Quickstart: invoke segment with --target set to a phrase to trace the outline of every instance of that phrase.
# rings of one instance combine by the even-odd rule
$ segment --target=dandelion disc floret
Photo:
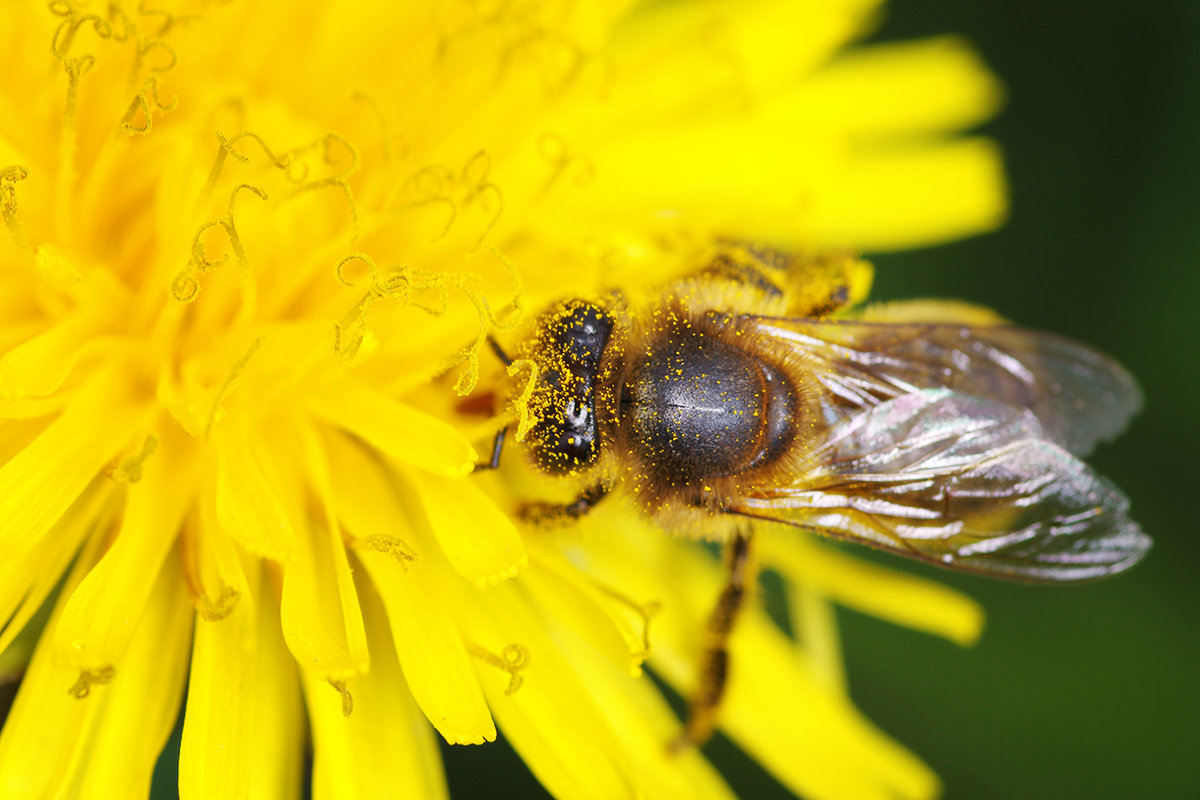
[[[696,749],[667,754],[680,723],[642,672],[643,663],[686,693],[720,568],[702,548],[652,528],[635,509],[612,506],[560,537],[518,522],[515,503],[540,477],[516,462],[498,473],[471,474],[481,445],[506,424],[519,439],[537,423],[536,364],[492,359],[487,337],[519,334],[533,311],[564,297],[597,297],[615,286],[633,295],[685,270],[715,242],[760,242],[796,253],[840,253],[928,244],[992,228],[1005,214],[1001,167],[991,142],[955,134],[992,114],[1000,91],[968,47],[953,38],[850,48],[872,22],[871,2],[484,3],[465,0],[384,4],[22,1],[5,8],[0,106],[0,617],[0,674],[22,680],[0,736],[0,797],[146,797],[152,772],[182,707],[181,797],[297,796],[310,779],[315,797],[446,796],[435,736],[457,745],[493,741],[499,728],[555,797],[731,797],[724,780]],[[762,563],[783,575],[801,636],[789,636],[752,603],[735,638],[744,666],[731,676],[723,729],[791,789],[808,797],[932,797],[937,778],[858,714],[843,691],[830,600],[967,643],[980,629],[977,607],[947,589],[865,566],[798,535],[763,545]],[[311,737],[313,774],[302,774]]]

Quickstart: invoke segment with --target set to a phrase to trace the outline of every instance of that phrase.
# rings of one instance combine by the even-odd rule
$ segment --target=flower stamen
[[[492,248],[513,279],[514,295],[510,305],[514,310],[514,318],[504,323],[499,322],[491,310],[486,298],[471,285],[479,280],[479,276],[469,273],[444,276],[433,276],[433,280],[440,280],[444,307],[447,303],[447,286],[458,289],[470,300],[479,316],[479,324],[475,340],[467,347],[450,358],[447,369],[465,361],[467,366],[456,381],[454,389],[459,396],[469,395],[476,387],[479,375],[479,355],[491,330],[510,331],[518,324],[523,315],[523,306],[520,298],[523,292],[523,284],[514,266],[496,249]]]
[[[208,441],[213,426],[219,413],[221,403],[232,389],[249,361],[262,345],[263,337],[258,337],[228,372],[214,396],[213,401],[205,422],[204,433],[204,440]]]
[[[207,230],[217,227],[224,229],[239,265],[243,296],[243,314],[252,309],[256,299],[253,274],[249,268],[249,261],[233,220],[234,201],[243,188],[265,200],[269,198],[264,190],[249,184],[238,184],[231,193],[225,217],[204,223],[193,237],[192,254],[187,266],[173,279],[171,290],[173,297],[180,302],[191,302],[198,296],[200,289],[198,277],[228,261],[227,255],[213,261],[206,256],[202,237]]]
[[[377,298],[398,298],[402,307],[408,306],[408,294],[412,286],[411,270],[404,267],[397,268],[381,278],[378,266],[371,256],[362,252],[355,252],[343,258],[336,266],[336,278],[343,286],[354,287],[354,282],[345,275],[345,266],[352,261],[362,261],[368,268],[371,279],[368,291],[334,327],[334,349],[346,363],[352,362],[359,353],[364,343],[373,340],[366,326],[367,312]]]
[[[545,183],[541,192],[542,197],[548,194],[554,186],[570,169],[574,174],[573,184],[580,189],[595,179],[596,170],[594,161],[590,158],[573,151],[565,139],[558,134],[546,133],[539,138],[537,146],[538,154],[551,166],[551,172]]]
[[[485,198],[491,195],[496,201],[496,210],[472,249],[472,253],[479,248],[498,220],[504,208],[504,199],[499,187],[488,179],[491,167],[491,157],[486,151],[480,150],[468,159],[461,171],[461,182],[465,189],[464,206],[469,205],[477,199],[482,210],[488,211],[488,202]]]
[[[513,285],[513,298],[504,310],[511,308],[513,313],[510,319],[506,322],[501,322],[497,316],[489,313],[489,321],[492,328],[501,332],[510,332],[516,329],[524,320],[524,283],[514,264],[495,246],[489,245],[489,248],[502,263],[508,273]]]
[[[246,130],[229,138],[217,131],[216,135],[219,143],[219,147],[215,160],[205,184],[200,194],[200,198],[207,197],[215,187],[222,171],[226,156],[231,156],[241,164],[250,164],[250,157],[236,150],[233,145],[241,139],[247,138],[257,143],[266,155],[273,166],[282,170],[286,173],[292,165],[289,156],[280,157],[276,156],[260,135]]]
[[[206,593],[194,594],[191,597],[194,607],[203,620],[207,622],[218,622],[228,617],[233,611],[239,601],[240,595],[239,590],[222,583],[217,600],[211,599]]]
[[[534,360],[522,358],[513,361],[506,369],[508,375],[514,378],[523,370],[528,370],[528,376],[520,393],[512,402],[512,406],[517,418],[517,428],[514,439],[518,442],[523,441],[528,432],[537,422],[539,417],[531,412],[530,402],[537,384],[538,369]]]
[[[95,670],[82,670],[76,682],[67,690],[69,695],[78,699],[84,699],[90,694],[91,686],[110,683],[115,675],[115,668],[109,664]]]
[[[416,199],[400,207],[405,210],[413,209],[432,204],[443,204],[448,206],[449,215],[441,231],[433,240],[435,242],[445,238],[457,218],[458,205],[450,196],[446,187],[453,181],[452,173],[446,167],[438,165],[429,165],[413,173],[400,189],[401,193],[411,186],[416,195]]]
[[[112,31],[111,40],[122,43],[127,42],[136,31],[136,26],[129,17],[117,3],[110,3],[108,10],[108,21]]]
[[[132,69],[134,77],[140,73],[144,64],[146,55],[154,50],[162,50],[166,55],[166,61],[161,65],[149,68],[152,78],[155,74],[169,71],[175,67],[178,57],[174,49],[170,45],[160,38],[153,38],[140,41],[136,49],[136,54]]]
[[[598,591],[631,611],[640,618],[642,629],[642,642],[640,651],[631,652],[631,656],[639,660],[644,660],[649,656],[651,649],[649,629],[651,618],[661,611],[662,605],[659,601],[650,601],[646,603],[639,603],[628,597],[616,589],[597,580],[589,578],[589,583]]]
[[[413,282],[408,268],[401,267],[394,270],[381,279],[378,265],[369,254],[362,252],[354,252],[344,257],[335,267],[337,280],[347,287],[353,287],[356,283],[345,275],[345,266],[352,261],[361,261],[367,266],[371,279],[368,296],[381,297],[402,297],[402,305],[407,304],[407,293]]]
[[[190,14],[178,15],[165,10],[147,8],[147,0],[141,0],[137,12],[144,17],[161,16],[163,21],[154,35],[158,37],[163,37],[174,27],[181,24],[185,25],[202,18],[198,15]]]
[[[151,434],[146,437],[139,455],[124,458],[110,473],[110,477],[115,481],[120,482],[136,483],[142,478],[142,468],[145,462],[158,448],[159,440],[155,435]]]
[[[395,138],[401,146],[400,153],[394,153],[392,149],[393,136],[390,132],[390,127],[382,110],[374,98],[364,92],[356,92],[351,98],[356,101],[367,105],[373,112],[380,126],[383,156],[385,162],[403,159],[409,153],[411,148],[407,141],[399,134]]]
[[[201,569],[199,563],[200,551],[199,535],[193,519],[181,529],[179,551],[183,573],[192,605],[203,620],[211,623],[220,621],[228,617],[236,607],[241,595],[238,589],[230,585],[218,575],[220,587],[215,601],[204,588],[200,575]]]
[[[490,216],[469,252],[478,251],[504,211],[504,196],[498,185],[489,179],[492,162],[490,154],[485,150],[479,150],[466,160],[461,169],[457,171],[440,164],[427,165],[415,171],[397,190],[396,195],[409,195],[412,199],[397,206],[401,210],[410,210],[433,204],[442,204],[448,207],[448,216],[440,231],[430,241],[437,242],[447,237],[462,211],[474,204]]]
[[[164,105],[158,95],[157,75],[151,75],[143,84],[141,89],[134,98],[120,123],[122,129],[129,135],[145,135],[150,132],[153,122],[152,110],[167,114],[178,106],[178,97]],[[141,127],[133,126],[133,119],[140,109],[144,123]],[[151,106],[151,100],[153,104],[153,110]]]
[[[392,557],[407,571],[409,564],[418,560],[418,555],[414,547],[401,538],[390,534],[372,534],[365,538],[365,545],[371,549]]]
[[[350,717],[352,713],[354,706],[353,698],[346,685],[345,681],[331,679],[327,679],[329,684],[341,695],[342,713],[344,717]]]
[[[55,31],[52,37],[51,47],[53,54],[65,64],[70,61],[79,61],[84,58],[91,58],[91,56],[85,56],[69,59],[66,55],[73,45],[75,36],[84,23],[91,22],[95,34],[104,40],[112,37],[112,29],[108,22],[98,16],[90,14],[84,15],[77,15],[70,3],[60,3],[54,2],[50,4],[51,13],[66,17]]]
[[[17,218],[17,212],[18,204],[15,183],[24,180],[28,177],[28,170],[20,165],[13,165],[0,169],[0,213],[15,243],[24,251],[29,252],[30,246],[26,237],[24,231]]]
[[[506,696],[511,695],[518,690],[523,683],[524,678],[520,673],[528,666],[530,655],[528,648],[518,643],[511,643],[505,646],[499,657],[493,653],[477,645],[469,643],[468,648],[470,653],[481,660],[503,671],[509,673],[510,677],[509,683],[505,691]]]
[[[349,152],[351,163],[341,173],[325,178],[315,180],[298,186],[292,196],[306,192],[332,186],[340,188],[346,199],[352,217],[352,241],[359,237],[359,216],[352,190],[347,179],[359,169],[360,163],[358,152],[344,137],[334,133],[327,133],[315,146],[323,147],[323,159],[328,166],[334,164],[333,145],[340,144]],[[294,163],[301,163],[296,157],[309,148],[300,148],[286,157]],[[304,181],[302,176],[298,182]]]

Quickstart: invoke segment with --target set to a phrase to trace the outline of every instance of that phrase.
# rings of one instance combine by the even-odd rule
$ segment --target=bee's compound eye
[[[532,356],[539,365],[538,392],[542,414],[531,435],[529,449],[540,469],[553,474],[571,472],[592,463],[598,457],[598,434],[595,404],[595,388],[600,378],[601,359],[614,324],[613,317],[601,307],[581,301],[570,301],[543,317]]]
[[[590,436],[577,432],[568,432],[562,434],[559,441],[559,449],[562,454],[580,463],[584,463],[590,460],[595,440]]]

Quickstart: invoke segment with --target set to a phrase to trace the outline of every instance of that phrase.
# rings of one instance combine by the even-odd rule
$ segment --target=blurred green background
[[[1200,333],[1195,310],[1200,288],[1200,4],[1189,0],[1140,2],[895,2],[881,35],[902,38],[946,30],[968,35],[1007,84],[1010,102],[987,129],[1006,149],[1013,196],[1012,220],[998,233],[949,246],[877,260],[881,296],[948,295],[984,301],[1021,324],[1065,332],[1101,347],[1129,367],[1143,384],[1147,405],[1124,436],[1088,459],[1130,496],[1135,519],[1155,538],[1155,548],[1140,567],[1112,581],[1073,588],[1011,586],[953,576],[947,581],[980,600],[988,611],[988,627],[979,646],[967,651],[848,613],[843,614],[847,668],[854,698],[872,719],[927,760],[945,781],[947,798],[1179,798],[1200,796],[1194,761],[1200,740],[1200,578],[1200,545],[1190,499],[1199,496],[1200,384],[1194,364]],[[744,797],[770,796],[747,788]]]
[[[1101,347],[1129,367],[1144,385],[1147,406],[1124,436],[1088,459],[1130,496],[1134,516],[1157,542],[1145,563],[1113,581],[1072,588],[1009,585],[913,566],[978,598],[989,612],[983,641],[970,650],[849,612],[840,612],[851,695],[872,720],[928,762],[944,781],[947,800],[1190,798],[1200,796],[1194,761],[1200,740],[1200,540],[1190,498],[1200,497],[1200,382],[1196,362],[1200,339],[1200,87],[1200,4],[1191,0],[1103,3],[1063,0],[1046,3],[1015,0],[899,0],[888,7],[876,40],[918,38],[952,31],[970,38],[1010,91],[1006,109],[984,131],[998,139],[1006,151],[1014,199],[1010,224],[993,234],[933,249],[877,258],[876,297],[953,296],[990,305],[1020,324],[1062,332]],[[498,748],[449,749],[448,770],[455,797],[545,797],[513,756]],[[791,797],[768,776],[719,739],[707,749],[745,800]]]
[[[1063,332],[1104,348],[1133,370],[1146,390],[1147,406],[1123,438],[1101,449],[1090,461],[1130,495],[1135,517],[1157,542],[1145,564],[1113,581],[1073,588],[1012,586],[920,568],[981,600],[988,612],[988,628],[981,643],[971,650],[848,612],[841,612],[851,693],[870,718],[928,762],[943,779],[949,799],[1196,798],[1195,753],[1200,741],[1200,577],[1200,543],[1188,498],[1200,495],[1200,428],[1196,358],[1200,196],[1200,4],[1191,0],[1103,3],[1068,0],[1044,3],[1009,0],[907,0],[890,5],[876,39],[909,39],[950,32],[966,35],[1007,83],[1010,101],[1000,117],[984,129],[1006,148],[1013,189],[1012,221],[998,233],[938,248],[878,258],[877,297],[951,296],[988,304],[1021,324]],[[443,748],[454,798],[546,796],[505,744],[486,748]],[[743,799],[791,796],[720,738],[708,748]],[[156,796],[174,796],[175,775],[169,754],[156,777]]]

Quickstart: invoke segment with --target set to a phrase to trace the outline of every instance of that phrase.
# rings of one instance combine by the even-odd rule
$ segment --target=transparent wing
[[[1041,424],[1043,437],[1084,456],[1099,442],[1116,437],[1141,405],[1141,394],[1133,377],[1112,359],[1078,342],[1055,335],[1006,326],[978,327],[944,324],[897,324],[744,316],[736,321],[816,361],[814,373],[829,392],[830,408],[837,414],[850,413],[917,390],[942,387],[1031,411]]]
[[[791,485],[750,490],[731,513],[782,522],[958,569],[1017,579],[1053,582],[1094,579],[1126,569],[1142,558],[1151,541],[1129,517],[1127,498],[1062,447],[1045,439],[1038,419],[1031,412],[977,397],[941,389],[921,391],[883,402],[837,426],[813,458],[820,466]]]

